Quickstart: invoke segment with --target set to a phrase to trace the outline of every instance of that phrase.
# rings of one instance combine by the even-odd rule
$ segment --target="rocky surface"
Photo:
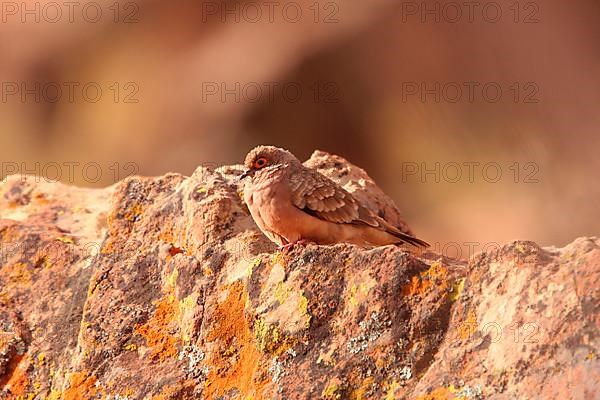
[[[352,245],[298,247],[282,254],[256,228],[240,198],[239,166],[210,170],[201,167],[190,177],[172,174],[156,178],[133,177],[107,189],[81,189],[14,175],[0,185],[0,398],[15,399],[410,399],[534,399],[539,398],[588,399],[600,397],[599,327],[600,323],[600,239],[583,237],[562,248],[541,248],[532,242],[515,242],[465,261],[447,259],[431,252],[419,256],[391,246],[366,250]],[[408,231],[397,210],[364,172],[340,158],[317,152],[307,164],[316,166]]]

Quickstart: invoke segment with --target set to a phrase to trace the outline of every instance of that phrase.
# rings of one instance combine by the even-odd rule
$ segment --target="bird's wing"
[[[337,184],[319,172],[309,168],[303,167],[291,175],[289,180],[293,204],[298,208],[316,217],[329,222],[354,224],[370,226],[387,232],[406,242],[418,247],[429,247],[428,243],[404,233],[360,204],[352,195]]]
[[[343,223],[364,224],[375,227],[381,227],[379,219],[369,210],[362,206],[352,195],[337,184],[317,171],[307,168],[303,168],[290,176],[290,186],[293,204],[300,209],[312,215],[327,221],[337,223]]]

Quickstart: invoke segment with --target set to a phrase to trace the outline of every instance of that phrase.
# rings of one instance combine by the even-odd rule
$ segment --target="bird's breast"
[[[266,227],[280,232],[283,228],[282,225],[297,211],[293,206],[291,199],[291,194],[288,185],[283,182],[278,182],[280,183],[263,185],[256,187],[252,192],[251,207],[255,209],[255,214],[260,214],[260,218]]]
[[[252,201],[254,205],[264,210],[276,211],[277,209],[282,207],[284,203],[289,197],[289,193],[286,193],[285,187],[282,185],[263,185],[255,189],[252,194]]]

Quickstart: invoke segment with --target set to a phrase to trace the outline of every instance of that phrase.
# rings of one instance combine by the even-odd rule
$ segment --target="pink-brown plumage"
[[[271,146],[259,146],[248,153],[244,164],[249,170],[242,176],[247,178],[244,190],[244,199],[258,227],[273,241],[282,246],[302,240],[321,244],[350,243],[373,246],[404,243],[419,247],[427,247],[428,243],[404,233],[359,203],[352,195],[337,184],[317,171],[306,167],[292,154],[286,150]]]

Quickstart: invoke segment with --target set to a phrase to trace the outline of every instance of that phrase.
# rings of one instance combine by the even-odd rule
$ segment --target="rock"
[[[580,238],[564,248],[541,248],[532,242],[514,242],[495,251],[478,254],[468,261],[447,259],[430,252],[419,256],[391,246],[366,250],[352,245],[298,247],[283,255],[258,231],[240,197],[239,165],[212,170],[200,167],[190,178],[171,173],[157,178],[133,177],[106,189],[83,189],[12,176],[0,188],[0,398],[15,399],[323,399],[560,398],[590,399],[599,396],[598,340],[600,284],[600,239]],[[392,203],[363,171],[334,156],[317,152],[306,164],[318,167],[408,230]]]

